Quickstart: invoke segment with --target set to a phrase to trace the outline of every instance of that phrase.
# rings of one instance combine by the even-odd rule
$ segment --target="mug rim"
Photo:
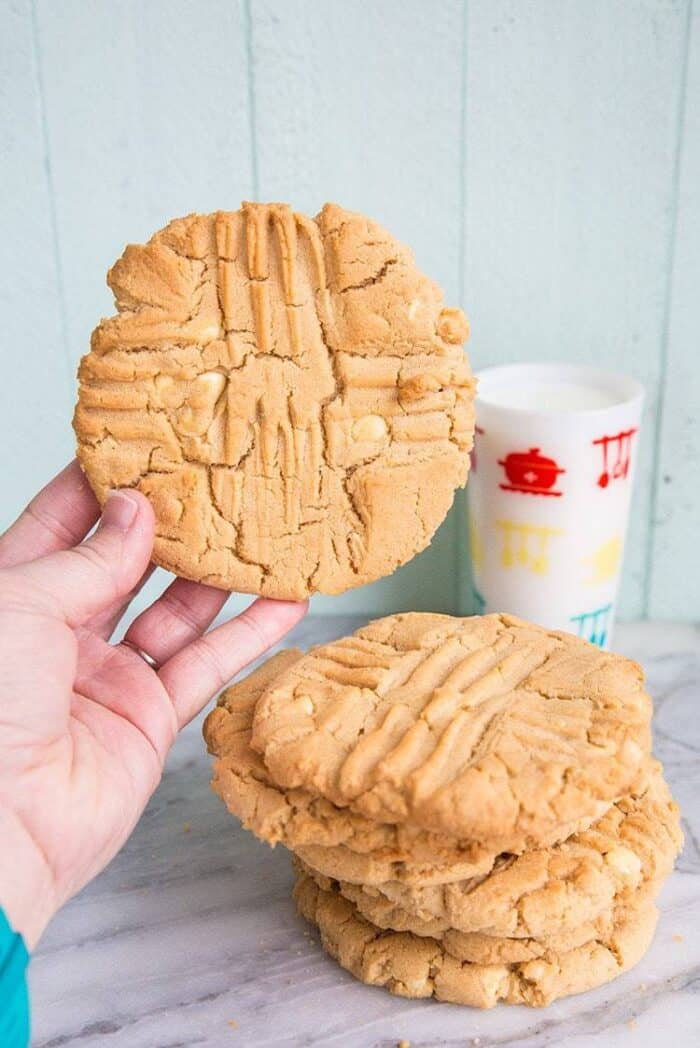
[[[533,362],[489,366],[474,372],[477,381],[476,404],[494,410],[526,416],[544,416],[550,418],[560,415],[591,416],[608,413],[643,400],[645,392],[641,383],[631,375],[594,366],[561,362]],[[509,406],[490,400],[484,394],[484,387],[494,389],[504,384],[506,379],[510,385],[538,376],[541,380],[558,381],[583,381],[587,384],[613,393],[617,397],[613,403],[600,407],[569,409],[559,413],[536,408]]]

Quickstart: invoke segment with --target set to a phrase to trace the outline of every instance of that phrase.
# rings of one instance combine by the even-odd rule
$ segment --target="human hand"
[[[161,776],[163,762],[178,732],[230,678],[279,639],[304,616],[307,604],[259,599],[236,618],[205,634],[229,593],[178,578],[155,603],[132,622],[122,643],[110,644],[108,639],[132,597],[148,577],[154,530],[153,510],[145,497],[132,489],[111,493],[94,536],[81,542],[99,517],[99,506],[76,462],[71,463],[30,504],[13,526],[0,539],[0,842],[0,900],[11,923],[31,948],[56,909],[109,862],[129,835]],[[137,652],[146,652],[155,662],[154,668]]]

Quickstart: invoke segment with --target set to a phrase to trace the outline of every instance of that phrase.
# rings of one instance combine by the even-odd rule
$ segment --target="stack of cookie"
[[[286,651],[227,692],[206,722],[205,737],[215,758],[214,788],[246,826],[271,845],[281,842],[295,853],[298,908],[319,927],[325,948],[359,978],[399,993],[488,1006],[499,1000],[540,1004],[608,980],[639,960],[654,933],[656,895],[680,845],[678,815],[650,749],[650,703],[636,665],[578,640],[499,615],[462,619],[426,613],[385,618],[338,642],[303,653]],[[462,348],[470,330],[462,310],[447,307],[440,289],[417,268],[412,253],[377,223],[329,203],[314,220],[280,204],[245,204],[241,210],[177,218],[143,245],[129,245],[108,274],[117,314],[100,322],[81,366],[75,422],[79,460],[100,502],[116,487],[136,487],[151,499],[157,521],[153,562],[186,577],[231,590],[297,600],[318,592],[336,594],[387,575],[427,546],[467,477],[474,427],[474,381]]]
[[[488,1007],[499,1001],[540,1005],[606,982],[635,964],[649,947],[657,919],[655,899],[681,845],[678,811],[650,749],[650,704],[638,665],[566,634],[551,632],[502,614],[467,618],[407,613],[376,621],[349,637],[307,652],[284,651],[224,694],[205,723],[205,738],[215,759],[213,787],[244,825],[270,844],[282,843],[295,853],[296,901],[301,913],[319,927],[324,948],[358,978],[400,994]]]

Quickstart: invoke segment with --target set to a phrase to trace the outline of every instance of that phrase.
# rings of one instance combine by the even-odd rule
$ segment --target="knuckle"
[[[111,573],[110,564],[110,560],[107,556],[105,551],[100,548],[96,543],[78,545],[72,552],[78,557],[88,562],[92,568],[96,568],[101,571]]]
[[[237,624],[249,633],[252,637],[257,647],[265,651],[270,645],[271,641],[266,632],[257,619],[248,609],[239,615],[237,619]]]
[[[182,624],[193,634],[198,634],[200,631],[200,624],[196,616],[190,609],[182,599],[172,592],[166,592],[161,599],[161,606],[165,611]]]
[[[96,541],[77,546],[68,554],[87,562],[90,567],[102,576],[104,581],[109,587],[109,598],[116,600],[119,594],[119,588],[115,572],[115,567],[118,563],[118,559],[113,556],[109,556],[107,551],[102,548]]]
[[[220,654],[215,645],[210,642],[205,636],[192,646],[192,651],[195,656],[203,665],[215,683],[216,688],[221,687],[233,674],[227,673]]]
[[[79,541],[80,537],[66,524],[54,514],[41,506],[39,502],[31,502],[27,507],[26,512],[40,527],[50,534],[60,542],[70,545]]]

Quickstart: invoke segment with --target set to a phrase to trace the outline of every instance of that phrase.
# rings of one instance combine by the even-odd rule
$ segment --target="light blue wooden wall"
[[[471,315],[474,365],[530,358],[588,360],[631,371],[645,382],[649,396],[621,607],[625,617],[698,618],[700,398],[700,14],[685,0],[252,0],[0,0],[0,158],[3,192],[0,210],[0,304],[3,321],[3,522],[73,453],[70,425],[75,366],[97,318],[112,309],[103,274],[127,241],[142,240],[171,217],[193,210],[237,207],[242,198],[283,199],[313,214],[327,198],[370,213],[413,246],[420,262]],[[388,580],[316,606],[329,611],[463,607],[463,517],[457,506],[429,550]]]

